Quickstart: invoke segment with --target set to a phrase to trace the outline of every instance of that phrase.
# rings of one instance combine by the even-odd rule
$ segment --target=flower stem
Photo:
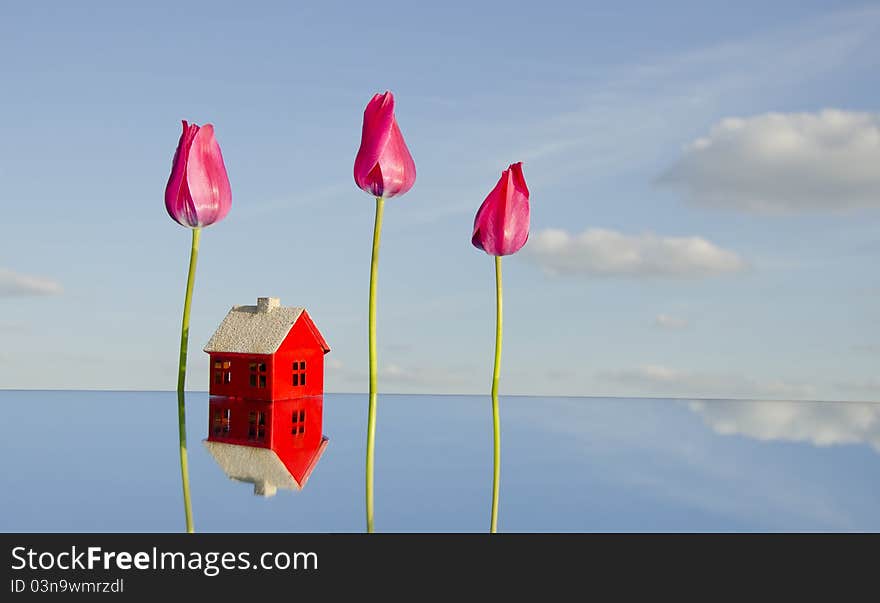
[[[200,237],[200,228],[193,228],[192,233],[192,243],[182,322],[180,354],[177,390],[178,406],[179,437],[181,474],[187,533],[194,533],[194,527],[191,504],[186,441],[185,408],[185,386],[191,300],[194,283]]]
[[[377,396],[377,356],[376,333],[376,302],[377,274],[384,202],[383,197],[377,197],[372,249],[369,294],[368,328],[369,332],[369,403],[366,460],[366,512],[367,532],[371,534],[374,530],[374,462]]]
[[[490,533],[497,533],[497,522],[500,484],[500,422],[498,393],[501,361],[503,312],[502,311],[502,281],[501,256],[495,256],[496,288],[496,327],[495,354],[491,395],[492,399],[494,444],[493,445],[493,484]]]

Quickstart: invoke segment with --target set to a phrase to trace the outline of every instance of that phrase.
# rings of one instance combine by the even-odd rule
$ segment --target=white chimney
[[[271,311],[280,307],[280,299],[273,297],[257,297],[257,313],[267,313]]]

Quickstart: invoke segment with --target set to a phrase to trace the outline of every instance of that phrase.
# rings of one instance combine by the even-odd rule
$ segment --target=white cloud
[[[460,372],[437,366],[404,366],[394,363],[389,363],[379,368],[379,378],[393,385],[405,386],[430,387],[435,388],[440,387],[459,386],[465,382]]]
[[[598,375],[601,380],[613,382],[648,395],[659,395],[679,397],[710,398],[764,398],[798,400],[815,398],[815,388],[810,385],[784,382],[779,380],[773,381],[764,381],[735,373],[707,373],[683,371],[659,365],[645,365],[637,368],[605,372]]]
[[[17,322],[0,321],[0,333],[15,334],[19,334],[26,333],[30,330],[25,324]]]
[[[676,317],[666,314],[661,313],[656,316],[654,321],[656,326],[666,329],[671,329],[675,330],[685,328],[689,325],[687,319]]]
[[[540,64],[541,71],[562,76],[567,92],[574,81],[582,86],[576,102],[534,124],[521,124],[513,135],[500,130],[494,137],[502,142],[499,151],[490,157],[487,167],[505,163],[511,155],[529,161],[535,184],[539,184],[533,167],[539,165],[543,182],[624,173],[631,174],[634,165],[655,165],[659,150],[682,143],[682,131],[691,135],[694,124],[709,123],[725,113],[724,107],[768,105],[818,83],[827,75],[854,69],[870,73],[870,57],[876,54],[880,11],[875,7],[829,12],[810,18],[793,18],[783,27],[774,27],[748,36],[721,37],[709,45],[674,53],[653,53],[637,57],[636,62],[616,64],[605,68],[599,65],[576,66],[562,62]]]
[[[701,416],[705,423],[715,432],[724,435],[740,435],[764,441],[778,441],[809,442],[817,446],[867,443],[880,453],[880,404],[861,403],[825,402],[712,401],[696,400],[689,403],[690,409]]]
[[[327,358],[326,363],[327,368],[334,370],[339,370],[344,369],[344,363],[340,360],[331,356],[330,358]]]
[[[689,201],[696,204],[760,212],[783,213],[806,211],[837,210],[880,206],[880,114],[852,112],[830,109],[815,113],[770,113],[748,118],[725,118],[713,127],[707,135],[692,142],[674,165],[658,181],[682,190]]]
[[[307,191],[290,198],[282,199],[273,199],[262,202],[253,203],[243,207],[237,208],[237,213],[246,217],[254,217],[258,218],[266,214],[276,213],[280,210],[294,210],[312,206],[335,199],[350,192],[351,188],[348,184],[332,184]]]
[[[696,278],[741,271],[746,268],[746,264],[736,253],[719,247],[700,237],[662,237],[649,233],[638,235],[627,235],[616,231],[604,229],[588,229],[582,233],[573,235],[561,229],[545,229],[533,235],[525,249],[525,255],[535,261],[548,273],[568,275],[631,276],[647,276],[685,278]]]
[[[850,350],[857,353],[870,354],[872,355],[880,353],[880,345],[872,344],[866,344],[855,344],[850,347]]]
[[[0,268],[0,297],[12,297],[32,295],[56,295],[62,293],[62,287],[58,282],[44,278],[20,274],[11,271],[6,269]]]
[[[467,382],[462,377],[462,370],[454,370],[437,366],[421,366],[403,365],[393,362],[380,362],[378,376],[380,383],[392,388],[399,393],[409,393],[414,391],[433,390],[439,388],[460,386]],[[335,360],[331,362],[328,358],[328,378],[331,387],[344,387],[344,384],[355,384],[363,387],[367,386],[369,376],[367,371],[354,368]]]
[[[880,397],[880,378],[873,377],[859,381],[845,382],[841,382],[837,383],[837,387],[847,391],[870,396]]]

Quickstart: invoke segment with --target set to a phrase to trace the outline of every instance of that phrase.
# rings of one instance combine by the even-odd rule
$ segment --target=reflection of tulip
[[[213,125],[207,124],[202,127],[182,121],[183,129],[173,161],[171,174],[166,187],[165,196],[166,209],[171,217],[183,226],[197,228],[210,225],[223,219],[229,211],[231,204],[231,190],[220,148],[214,136]]]
[[[529,199],[529,192],[522,173],[522,163],[514,163],[505,170],[495,187],[486,198],[476,214],[472,239],[474,245],[491,255],[500,256],[513,254],[523,247],[528,239],[530,214]]]
[[[394,113],[394,97],[390,91],[383,94],[376,94],[366,107],[364,115],[361,144],[356,157],[354,167],[354,178],[358,187],[376,197],[389,198],[405,193],[413,186],[416,176],[415,165],[398,126]]]
[[[358,187],[376,197],[376,207],[371,264],[368,318],[369,366],[369,404],[366,461],[366,515],[368,532],[373,532],[373,477],[377,388],[377,362],[375,328],[377,272],[384,200],[405,193],[413,186],[416,175],[415,165],[398,126],[394,113],[394,97],[390,91],[374,96],[365,108],[361,144],[354,163],[354,178]]]
[[[171,174],[165,189],[165,206],[170,216],[180,224],[192,230],[191,253],[183,313],[177,387],[181,475],[182,480],[187,532],[194,532],[190,497],[187,460],[185,422],[185,401],[184,396],[191,301],[197,260],[201,228],[222,220],[227,214],[231,205],[231,189],[219,145],[215,139],[213,125],[207,124],[202,127],[182,121],[183,129],[173,161]]]
[[[500,482],[500,420],[498,396],[502,341],[502,289],[501,256],[513,254],[523,247],[528,239],[530,214],[529,193],[523,176],[521,163],[514,163],[504,170],[500,179],[478,210],[475,219],[471,244],[495,257],[496,279],[496,330],[495,353],[491,394],[493,411],[493,484],[490,531],[496,533]]]

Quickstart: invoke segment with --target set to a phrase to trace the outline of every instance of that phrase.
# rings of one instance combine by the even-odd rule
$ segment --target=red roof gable
[[[305,309],[304,308],[298,320],[303,320],[315,338],[318,344],[323,350],[325,354],[329,352],[330,348],[320,332]]]

